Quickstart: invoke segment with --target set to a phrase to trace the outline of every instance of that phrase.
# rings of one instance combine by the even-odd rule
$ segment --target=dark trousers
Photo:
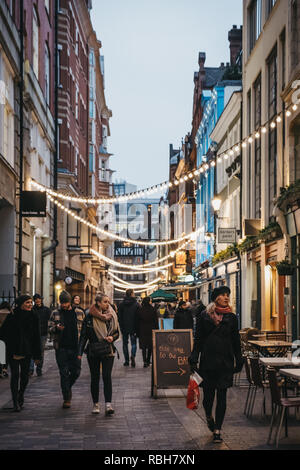
[[[215,418],[215,428],[221,430],[225,415],[226,409],[226,405],[227,389],[217,389],[211,386],[204,382],[203,383],[203,406],[205,410],[207,416],[211,416],[212,412],[213,405],[215,397],[215,393],[217,392],[217,398]]]
[[[136,335],[127,333],[123,333],[122,335],[123,339],[123,351],[124,357],[126,362],[129,362],[129,356],[128,345],[129,339],[130,337],[131,347],[131,357],[135,357],[136,356],[137,344],[137,339]]]
[[[146,348],[142,348],[142,353],[144,364],[150,364],[151,356],[152,352],[152,348],[148,348],[144,347]]]
[[[111,377],[114,360],[114,356],[110,357],[101,358],[93,358],[88,355],[87,357],[91,375],[91,392],[93,403],[99,403],[99,393],[100,371],[100,365],[102,362],[102,375],[104,387],[104,391],[105,403],[111,403],[112,397],[112,379]]]
[[[16,360],[9,356],[8,361],[11,372],[10,386],[14,405],[18,404],[18,393],[23,395],[27,386],[29,379],[29,370],[31,357],[26,357],[20,360]]]
[[[42,371],[42,369],[44,361],[44,356],[45,348],[47,340],[47,335],[45,336],[41,336],[41,359],[36,368],[37,373],[43,372]],[[30,366],[30,372],[34,373],[34,361],[32,358]]]
[[[60,374],[61,382],[61,387],[63,398],[66,401],[70,400],[71,390],[72,387],[80,375],[81,369],[81,361],[77,358],[78,354],[77,350],[73,350],[60,348],[61,349],[56,350],[56,359]]]

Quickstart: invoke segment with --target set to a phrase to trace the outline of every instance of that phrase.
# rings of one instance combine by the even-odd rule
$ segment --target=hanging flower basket
[[[295,268],[293,265],[286,261],[282,261],[282,262],[277,263],[276,267],[277,271],[280,276],[291,276],[294,274]]]

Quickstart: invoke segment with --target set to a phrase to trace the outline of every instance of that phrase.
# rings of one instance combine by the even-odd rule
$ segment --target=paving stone
[[[9,379],[0,380],[0,449],[20,450],[24,449],[45,450],[101,450],[105,451],[122,450],[168,450],[172,451],[223,450],[269,450],[275,447],[266,445],[270,421],[270,416],[261,418],[261,397],[258,392],[252,419],[248,419],[242,414],[248,387],[232,387],[228,393],[228,405],[223,430],[224,443],[216,445],[212,441],[212,433],[207,429],[204,412],[201,404],[198,410],[192,412],[186,408],[186,390],[160,390],[158,399],[154,400],[150,395],[151,385],[151,371],[144,369],[140,350],[138,354],[136,368],[123,368],[123,358],[115,361],[113,372],[113,403],[116,413],[111,417],[105,417],[102,377],[100,388],[101,411],[99,415],[92,415],[92,400],[90,394],[90,376],[86,358],[83,359],[81,375],[73,388],[73,397],[71,410],[63,410],[59,375],[53,350],[47,350],[45,356],[44,373],[42,377],[31,377],[25,396],[25,409],[20,413],[11,413],[9,409],[12,405],[9,388]],[[279,449],[300,450],[300,422],[291,416],[289,422],[289,437],[281,439]],[[245,379],[242,375],[240,383],[245,383]]]

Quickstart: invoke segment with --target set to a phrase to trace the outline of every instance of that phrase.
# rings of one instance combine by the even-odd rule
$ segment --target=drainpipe
[[[23,98],[24,78],[23,73],[24,67],[23,63],[24,57],[24,24],[23,0],[20,0],[20,28],[19,32],[20,42],[20,69],[19,92],[19,127],[20,131],[19,144],[19,219],[18,223],[19,227],[18,248],[18,263],[17,296],[21,295],[22,275],[22,255],[23,233],[23,222],[22,218],[21,205],[23,189],[23,153],[24,149],[23,132]]]
[[[240,304],[239,313],[239,328],[243,327],[242,326],[242,271],[241,254],[240,251],[238,255],[239,261],[239,300]],[[242,237],[242,219],[243,215],[242,204],[243,200],[242,195],[242,191],[243,169],[243,147],[241,147],[240,171],[240,233]],[[240,111],[240,138],[242,141],[243,135],[243,99],[241,100]]]
[[[55,109],[54,110],[55,127],[54,144],[55,148],[54,155],[54,162],[53,171],[54,169],[53,187],[55,191],[57,190],[58,170],[57,164],[58,158],[58,148],[59,144],[58,139],[58,85],[59,87],[58,78],[58,18],[59,0],[55,0],[55,84],[54,97],[55,101],[54,104]],[[43,257],[53,252],[53,274],[52,285],[53,283],[52,292],[52,302],[54,306],[55,304],[56,296],[55,292],[56,270],[56,247],[58,246],[57,233],[57,207],[54,203],[53,212],[53,242],[51,246],[47,249],[43,251]]]

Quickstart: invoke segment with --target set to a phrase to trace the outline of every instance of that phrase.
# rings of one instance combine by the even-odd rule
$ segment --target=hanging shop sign
[[[186,252],[184,251],[180,251],[176,253],[175,260],[175,268],[185,267],[186,263]]]
[[[22,191],[20,200],[22,217],[28,217],[26,218],[37,217],[46,217],[46,208],[47,200],[46,193],[38,191]]]
[[[227,244],[235,243],[236,241],[236,229],[234,228],[219,228],[218,231],[218,243],[229,243]]]

